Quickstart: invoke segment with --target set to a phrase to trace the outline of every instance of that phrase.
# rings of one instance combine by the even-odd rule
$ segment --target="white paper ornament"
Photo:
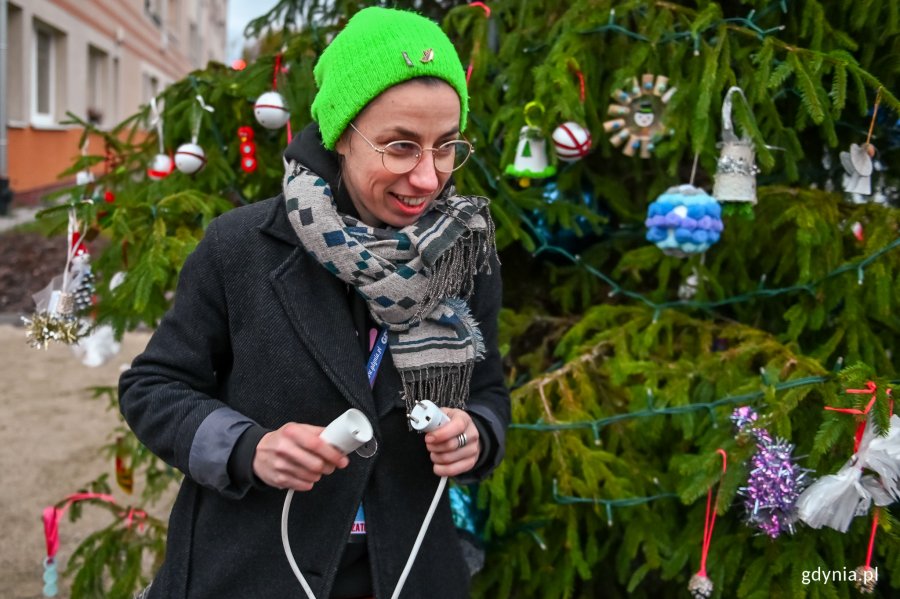
[[[592,139],[590,133],[578,123],[569,121],[561,124],[554,130],[551,136],[559,159],[566,162],[574,162],[586,156],[590,150],[592,145]]]
[[[261,94],[254,105],[254,113],[257,120],[262,126],[268,129],[277,129],[283,127],[288,121],[290,117],[290,113],[285,106],[284,100],[280,93],[272,91]]]
[[[204,150],[197,143],[185,143],[178,148],[175,154],[175,164],[179,171],[185,174],[191,175],[196,173],[203,168],[206,162],[206,158]]]
[[[867,195],[871,195],[871,177],[874,169],[872,159],[874,148],[871,144],[851,144],[850,151],[840,153],[840,160],[845,172],[845,176],[843,180],[843,187],[846,192]]]
[[[147,170],[147,174],[151,179],[158,180],[162,179],[169,175],[174,170],[174,165],[172,159],[169,155],[162,153],[158,153],[153,159]]]

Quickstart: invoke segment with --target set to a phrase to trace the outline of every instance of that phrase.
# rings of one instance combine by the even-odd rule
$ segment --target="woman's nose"
[[[433,154],[429,151],[424,151],[420,161],[412,171],[408,173],[410,184],[419,190],[429,193],[435,192],[439,184],[439,179],[438,174],[435,168]]]

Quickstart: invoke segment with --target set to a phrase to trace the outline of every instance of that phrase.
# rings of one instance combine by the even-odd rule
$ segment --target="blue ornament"
[[[695,253],[703,252],[719,240],[723,227],[721,216],[721,208],[717,200],[699,188],[686,184],[669,188],[650,205],[645,223],[648,229],[646,236],[647,240],[653,242],[666,254],[681,257]]]

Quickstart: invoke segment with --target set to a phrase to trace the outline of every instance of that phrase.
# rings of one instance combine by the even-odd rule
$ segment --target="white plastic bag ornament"
[[[746,101],[743,91],[735,86],[729,89],[723,102],[722,111],[722,130],[721,152],[717,164],[713,194],[716,199],[726,205],[725,211],[730,212],[726,203],[737,203],[752,207],[757,203],[756,176],[759,171],[755,163],[755,149],[752,141],[746,133],[739,139],[735,133],[732,121],[732,96],[737,93]]]
[[[858,449],[846,464],[835,474],[822,477],[802,493],[797,503],[799,518],[813,528],[829,527],[842,532],[846,532],[853,518],[867,513],[873,501],[877,506],[884,506],[900,500],[900,417],[892,414],[888,436],[882,438],[875,433],[873,418],[869,414]],[[866,469],[874,472],[877,476],[862,473]]]

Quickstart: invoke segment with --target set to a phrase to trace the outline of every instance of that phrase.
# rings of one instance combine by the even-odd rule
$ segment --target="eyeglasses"
[[[413,141],[401,140],[391,142],[381,148],[376,146],[351,123],[351,127],[368,143],[373,150],[381,154],[383,166],[389,171],[395,174],[406,174],[417,167],[425,151],[431,151],[433,158],[435,170],[442,173],[450,173],[458,169],[464,164],[474,151],[472,146],[467,140],[452,140],[445,143],[436,148],[424,148],[419,144]]]

